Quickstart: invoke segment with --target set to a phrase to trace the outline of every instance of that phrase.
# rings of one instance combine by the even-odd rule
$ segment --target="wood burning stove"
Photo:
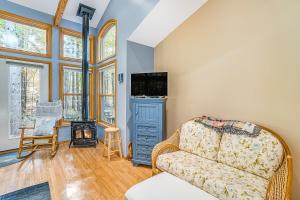
[[[96,146],[97,142],[97,133],[95,123],[94,121],[84,122],[77,122],[73,121],[72,123],[71,121],[71,136],[72,140],[71,141],[70,146],[72,145],[76,147],[83,147],[92,146]]]
[[[70,146],[81,147],[85,147],[92,146],[96,147],[97,141],[98,143],[95,121],[89,120],[88,109],[88,79],[89,68],[87,56],[88,43],[89,29],[89,20],[91,20],[95,11],[95,9],[85,5],[80,4],[76,15],[82,17],[82,49],[83,47],[82,54],[82,121],[71,121],[71,139]]]

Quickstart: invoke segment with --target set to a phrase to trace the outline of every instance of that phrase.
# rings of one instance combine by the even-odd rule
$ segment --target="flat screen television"
[[[131,95],[134,96],[143,96],[156,97],[167,96],[168,94],[168,77],[167,72],[158,72],[156,73],[145,73],[131,74]]]

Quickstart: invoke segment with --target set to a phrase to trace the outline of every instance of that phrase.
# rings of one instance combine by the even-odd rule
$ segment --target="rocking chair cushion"
[[[54,127],[56,122],[56,118],[54,117],[38,117],[40,118],[36,118],[35,127],[34,132],[33,130],[33,135],[38,136],[42,136],[49,135],[53,134],[53,127]]]

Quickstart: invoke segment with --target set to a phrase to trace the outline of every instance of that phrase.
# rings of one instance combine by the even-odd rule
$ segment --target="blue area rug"
[[[3,167],[14,164],[23,160],[25,159],[18,159],[17,156],[18,156],[17,152],[12,152],[10,153],[0,155],[0,168]]]
[[[48,182],[47,182],[45,183],[44,183],[36,185],[29,187],[13,192],[0,196],[0,200],[51,200],[51,197],[50,190]]]

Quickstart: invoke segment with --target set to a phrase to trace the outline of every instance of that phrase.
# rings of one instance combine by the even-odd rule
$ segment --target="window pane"
[[[82,86],[82,74],[81,69],[65,68],[64,71],[64,93],[67,94],[81,94]]]
[[[26,25],[6,20],[2,19],[0,19],[0,47],[9,48],[19,50],[27,51],[35,53],[46,54],[47,52],[46,48],[47,40],[46,38],[47,32],[46,30]]]
[[[70,121],[82,120],[81,119],[81,104],[82,98],[81,100],[82,90],[82,73],[81,68],[77,68],[65,66],[63,72],[64,70],[63,90],[64,100],[63,105],[64,103],[64,119]],[[92,74],[93,73],[89,72],[89,87],[90,88],[91,88]],[[90,89],[89,89],[89,95],[94,91]],[[89,97],[88,98],[88,103],[89,101]],[[89,113],[89,109],[88,107],[88,111]]]
[[[80,38],[68,35],[64,35],[64,44],[63,49],[64,53],[64,57],[67,57],[77,59],[81,59],[82,57],[82,39]]]
[[[100,71],[100,79],[101,81],[100,94],[107,94],[111,95],[114,94],[115,88],[115,75],[114,64],[113,66],[106,68]]]
[[[10,132],[10,137],[18,137],[20,133],[19,130],[20,122],[26,120],[31,120],[35,115],[36,109],[36,105],[40,98],[40,72],[39,68],[25,67],[15,66],[11,65],[9,70],[9,110]]]
[[[105,34],[103,38],[102,47],[102,59],[104,59],[114,55],[115,54],[116,36],[116,26],[112,26]]]
[[[112,96],[102,96],[101,99],[101,120],[105,122],[110,124],[114,124],[115,122],[114,104],[114,97]]]
[[[63,35],[64,42],[63,51],[64,51],[63,54],[64,57],[78,59],[82,59],[82,38],[78,37],[76,37],[68,35]],[[87,46],[88,51],[88,55],[87,56],[89,61],[91,59],[89,58],[90,52],[90,40],[88,40],[88,48]]]
[[[64,96],[64,119],[69,120],[81,120],[81,96],[77,96],[73,95],[75,96]]]

